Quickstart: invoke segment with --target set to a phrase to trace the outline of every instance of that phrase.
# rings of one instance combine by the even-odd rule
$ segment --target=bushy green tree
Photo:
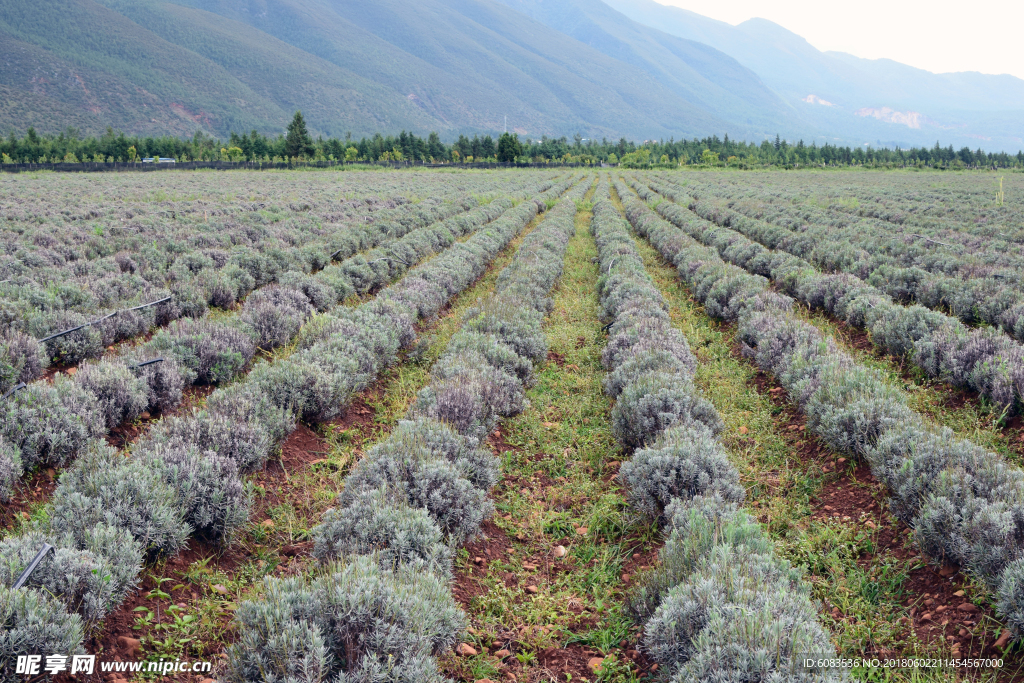
[[[651,164],[651,149],[644,147],[628,153],[622,156],[619,165],[625,168],[640,169],[650,168]]]
[[[288,127],[285,142],[285,148],[286,156],[290,158],[301,157],[311,157],[315,153],[315,149],[312,138],[309,134],[303,117],[301,111],[297,111]]]
[[[517,158],[523,154],[523,146],[519,139],[517,134],[511,134],[506,132],[499,138],[497,156],[499,162],[514,162]]]

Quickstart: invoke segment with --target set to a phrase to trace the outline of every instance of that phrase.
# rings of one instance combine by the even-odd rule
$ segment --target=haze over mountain
[[[53,0],[46,3],[0,0],[0,130],[56,132],[72,125],[85,133],[101,133],[108,125],[129,133],[190,135],[198,129],[221,136],[231,131],[281,132],[296,109],[302,110],[314,134],[341,136],[408,130],[422,135],[434,129],[449,140],[459,134],[500,133],[505,125],[522,134],[643,139],[724,135],[756,141],[771,137],[850,143],[963,144],[990,149],[1017,149],[1024,106],[1024,80],[973,74],[934,75],[891,62],[869,62],[846,55],[818,52],[801,38],[770,22],[756,19],[736,27],[645,0],[121,0]]]
[[[827,138],[863,138],[859,141],[875,144],[929,145],[940,139],[944,143],[993,150],[1017,150],[1024,146],[1024,80],[1008,75],[987,75],[975,72],[936,74],[885,59],[867,60],[844,53],[819,51],[801,37],[766,19],[752,19],[734,26],[680,8],[662,5],[652,0],[605,0],[606,4],[635,21],[676,36],[703,42],[730,55],[753,71],[801,117]]]

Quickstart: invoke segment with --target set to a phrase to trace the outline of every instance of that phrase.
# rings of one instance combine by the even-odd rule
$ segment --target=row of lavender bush
[[[236,245],[295,245],[293,237],[310,238],[324,224],[356,223],[387,216],[389,210],[416,202],[418,197],[442,195],[446,200],[475,193],[478,177],[447,178],[444,188],[437,188],[425,174],[370,173],[366,174],[217,174],[195,173],[148,179],[117,173],[98,179],[56,175],[43,184],[36,179],[10,177],[3,180],[4,203],[0,210],[0,274],[7,277],[56,266],[103,267],[88,265],[123,252],[144,254],[156,264],[196,248],[229,248]]]
[[[950,235],[958,236],[969,235],[969,247],[981,241],[991,250],[1021,254],[1022,232],[1018,206],[994,203],[990,188],[985,181],[963,188],[950,186],[939,191],[919,181],[906,181],[901,185],[885,183],[875,187],[861,187],[842,199],[838,197],[827,205],[830,213],[847,214],[852,217],[874,219],[905,229],[916,227],[924,228],[924,234],[912,234],[908,237],[923,237],[928,233],[936,239],[931,242],[924,240],[923,249],[936,250],[935,240],[941,240]]]
[[[780,290],[813,308],[819,308],[857,328],[869,330],[873,345],[890,354],[909,357],[927,376],[941,379],[955,386],[974,389],[1006,414],[1016,413],[1024,399],[1024,346],[994,328],[971,329],[957,319],[919,305],[903,306],[875,287],[848,273],[832,274],[822,273],[806,260],[785,251],[773,251],[760,242],[775,243],[773,239],[762,232],[752,240],[740,232],[705,220],[686,208],[691,199],[671,187],[653,182],[644,184],[634,180],[630,185],[661,215],[702,243],[715,247],[724,259],[749,271],[770,278]],[[659,201],[659,195],[667,197],[671,202]],[[749,230],[752,221],[743,224]]]
[[[1009,204],[1000,209],[992,206],[967,209],[962,200],[967,193],[940,198],[931,206],[932,220],[940,213],[943,217],[912,229],[864,215],[858,210],[848,211],[853,203],[859,210],[861,200],[836,202],[826,209],[820,208],[818,200],[806,201],[803,197],[815,184],[799,181],[793,186],[792,179],[776,176],[770,180],[770,187],[760,186],[757,178],[731,188],[706,176],[685,183],[691,195],[701,201],[725,202],[729,207],[748,217],[766,221],[809,237],[826,237],[833,246],[832,253],[820,243],[817,254],[824,258],[856,265],[856,273],[867,280],[863,270],[887,266],[968,279],[999,279],[1016,274],[1024,265],[1024,251],[1019,243],[1018,226]],[[922,201],[929,191],[919,185],[904,189],[899,205],[909,208]],[[887,192],[889,184],[885,183],[869,189],[872,200]],[[673,176],[659,175],[668,182]],[[854,192],[863,198],[864,191]]]
[[[1024,258],[1001,252],[981,254],[976,257],[947,249],[930,251],[922,255],[894,237],[892,226],[882,225],[868,230],[862,221],[855,226],[835,226],[824,217],[812,216],[810,221],[795,219],[788,209],[775,219],[780,225],[748,216],[713,202],[703,196],[687,204],[700,216],[723,226],[733,228],[771,248],[787,251],[806,259],[825,271],[853,275],[898,300],[913,302],[930,309],[947,310],[966,324],[985,324],[999,328],[1020,341],[1024,341],[1024,294],[1019,275]]]
[[[3,303],[0,308],[0,391],[5,392],[17,381],[32,381],[51,360],[69,366],[101,355],[106,347],[182,317],[202,318],[211,306],[227,309],[262,287],[320,271],[331,263],[394,240],[411,231],[477,207],[476,197],[464,196],[454,201],[430,200],[361,217],[371,223],[340,223],[297,231],[293,221],[284,221],[294,234],[287,232],[276,238],[261,230],[255,230],[257,241],[227,241],[228,250],[216,248],[206,236],[177,245],[181,252],[168,248],[169,234],[153,240],[155,251],[147,248],[84,261],[76,260],[47,268],[25,268],[0,282]],[[42,338],[86,324],[85,328],[41,343]],[[20,251],[16,263],[24,265],[32,260]],[[130,308],[165,299],[170,301],[135,310]]]
[[[34,524],[21,536],[0,541],[0,608],[10,627],[0,653],[3,676],[13,678],[13,662],[18,653],[79,652],[85,631],[122,602],[135,585],[143,559],[177,553],[192,533],[224,541],[245,521],[250,496],[240,477],[240,463],[260,464],[294,427],[295,419],[326,420],[338,414],[354,393],[369,384],[382,368],[394,360],[400,347],[412,341],[416,318],[435,315],[446,301],[477,279],[495,255],[511,241],[549,201],[569,187],[569,179],[517,207],[413,271],[372,300],[355,309],[341,308],[315,318],[301,329],[298,352],[285,359],[259,365],[242,381],[212,393],[203,409],[162,422],[125,457],[97,440],[61,478],[45,520]],[[15,591],[6,587],[44,540],[59,548],[56,555],[33,574],[31,586]]]
[[[738,322],[740,338],[758,366],[775,375],[804,414],[809,428],[832,450],[865,459],[875,476],[889,488],[891,511],[912,528],[922,553],[936,561],[956,564],[976,577],[991,593],[997,610],[1017,636],[1024,632],[1024,472],[1001,457],[928,422],[908,407],[905,395],[885,382],[882,373],[858,364],[831,339],[791,314],[791,298],[771,291],[767,279],[724,262],[715,249],[701,245],[679,228],[660,217],[619,182],[632,226],[676,266],[682,279],[711,316]]]
[[[746,497],[738,473],[717,437],[724,425],[718,413],[692,383],[697,363],[681,333],[672,325],[665,302],[647,272],[626,224],[609,198],[609,184],[604,180],[598,188],[593,223],[602,273],[599,288],[603,316],[611,320],[610,339],[602,358],[609,371],[605,383],[607,393],[616,400],[612,415],[614,434],[626,449],[637,449],[619,471],[631,505],[663,526],[667,537],[657,569],[642,578],[629,603],[636,619],[644,625],[643,648],[672,681],[741,680],[838,680],[826,669],[804,666],[805,656],[835,656],[827,633],[817,621],[817,611],[801,573],[779,557],[756,520],[738,507]]]
[[[490,179],[472,178],[438,187],[412,176],[400,182],[381,176],[322,189],[317,197],[283,206],[274,201],[275,190],[289,189],[283,176],[257,180],[258,188],[249,188],[250,203],[230,196],[222,198],[205,185],[199,195],[214,194],[214,201],[185,201],[168,197],[155,208],[151,203],[113,195],[83,216],[54,216],[60,204],[70,200],[51,196],[58,182],[32,199],[37,205],[31,216],[20,216],[6,204],[0,228],[0,281],[7,306],[25,305],[23,318],[33,310],[90,313],[139,302],[148,287],[166,295],[169,286],[187,308],[203,305],[193,289],[197,284],[211,299],[223,299],[226,290],[274,275],[278,269],[310,271],[330,261],[329,255],[340,249],[349,251],[363,238],[421,221],[417,214],[448,202],[461,202],[490,184]],[[178,177],[173,193],[187,185],[188,179]],[[421,204],[411,200],[419,193],[432,197]],[[370,196],[353,200],[351,189]],[[19,194],[15,188],[9,198],[16,203]]]
[[[343,681],[347,683],[428,683],[442,681],[435,657],[453,646],[467,621],[451,596],[452,560],[456,548],[475,535],[493,508],[486,495],[500,477],[500,460],[480,444],[502,418],[521,412],[535,363],[547,357],[542,324],[549,291],[561,273],[566,244],[574,231],[575,201],[588,187],[581,182],[531,232],[497,281],[495,294],[470,309],[407,415],[386,439],[371,449],[348,476],[337,504],[314,530],[316,556],[322,564],[311,578],[266,579],[262,599],[242,603],[237,613],[240,640],[229,649],[227,679],[238,683],[270,680]]]
[[[82,366],[74,376],[58,375],[53,383],[35,382],[0,403],[0,501],[6,500],[22,471],[31,471],[39,466],[64,466],[89,442],[123,423],[134,420],[145,411],[166,410],[180,404],[184,387],[196,384],[220,384],[233,378],[251,361],[257,349],[269,350],[290,343],[311,314],[332,309],[348,296],[397,278],[415,263],[501,215],[513,205],[510,199],[500,199],[463,215],[413,230],[384,249],[373,250],[383,265],[369,264],[362,254],[312,275],[294,273],[282,278],[280,284],[253,292],[237,315],[217,321],[180,321],[159,332],[153,339],[118,356]],[[137,367],[160,357],[164,361]]]

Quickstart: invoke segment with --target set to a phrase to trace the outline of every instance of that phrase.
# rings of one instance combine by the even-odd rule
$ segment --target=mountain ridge
[[[11,37],[0,49],[0,63],[21,62],[23,67],[0,72],[0,87],[8,96],[0,107],[2,132],[34,126],[42,132],[58,132],[70,124],[94,134],[111,125],[130,133],[189,135],[198,128],[216,134],[254,129],[267,133],[281,132],[296,109],[302,109],[314,133],[341,137],[404,129],[424,135],[434,129],[449,139],[461,133],[499,133],[507,114],[514,128],[536,137],[581,134],[591,137],[669,138],[730,131],[735,135],[763,136],[790,122],[781,110],[758,126],[746,123],[761,118],[760,107],[735,96],[727,116],[711,110],[693,91],[665,86],[643,70],[621,62],[491,0],[353,2],[348,0],[54,0],[45,7],[15,0],[0,0],[0,33]],[[755,78],[726,55],[716,52],[711,59]],[[39,82],[55,76],[74,87]]]
[[[992,75],[969,72],[937,74],[888,59],[866,59],[840,52],[821,52],[803,37],[765,18],[752,18],[735,26],[680,8],[648,0],[605,0],[606,4],[637,22],[683,38],[700,39],[728,54],[755,73],[788,104],[795,106],[794,112],[827,142],[843,136],[891,146],[929,145],[941,136],[944,143],[968,146],[984,140],[993,149],[1017,149],[1024,139],[1024,80],[1008,75]],[[919,127],[879,120],[856,112],[888,108],[905,115],[907,121],[918,120]],[[816,99],[829,101],[834,107],[818,106]]]
[[[735,26],[650,0],[247,0],[52,0],[45,4],[0,0],[0,134],[34,126],[40,132],[59,132],[69,126],[91,135],[110,127],[141,135],[245,132],[282,133],[295,110],[302,110],[314,135],[341,137],[407,130],[422,136],[437,130],[443,138],[503,132],[507,115],[510,129],[528,136],[661,139],[723,135],[756,142],[776,136],[821,143],[920,146],[935,143],[1013,149],[1024,143],[1024,80],[970,73],[934,74],[889,60],[866,60],[843,53],[819,51],[801,36],[759,17]]]

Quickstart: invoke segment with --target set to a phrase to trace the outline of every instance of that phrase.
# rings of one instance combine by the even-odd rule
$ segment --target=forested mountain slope
[[[6,128],[52,131],[71,125],[92,133],[111,125],[129,132],[187,134],[199,128],[222,135],[231,130],[281,131],[295,109],[303,109],[314,133],[338,135],[407,129],[421,134],[435,129],[444,135],[502,131],[507,115],[510,129],[529,135],[626,136],[639,139],[724,133],[757,138],[800,127],[784,106],[750,71],[720,52],[667,36],[688,71],[684,74],[650,69],[651,60],[668,52],[648,39],[644,61],[595,48],[492,0],[387,0],[371,3],[348,0],[180,0],[176,3],[151,0],[57,0],[44,4],[0,1],[0,86],[5,94],[0,123]]]
[[[649,0],[137,0],[50,0],[44,3],[0,0],[0,134],[33,126],[40,132],[57,132],[71,126],[85,133],[100,133],[110,126],[134,135],[190,135],[199,129],[219,136],[254,129],[266,134],[280,134],[294,112],[302,109],[313,133],[339,137],[405,130],[423,135],[435,130],[449,141],[461,134],[495,134],[507,129],[533,138],[571,136],[635,140],[703,137],[714,134],[758,142],[779,134],[793,141],[903,147],[941,144],[1014,151],[1024,145],[1024,80],[972,73],[934,74],[888,60],[864,60],[845,54],[819,51],[803,38],[769,21],[755,18],[735,26]]]

